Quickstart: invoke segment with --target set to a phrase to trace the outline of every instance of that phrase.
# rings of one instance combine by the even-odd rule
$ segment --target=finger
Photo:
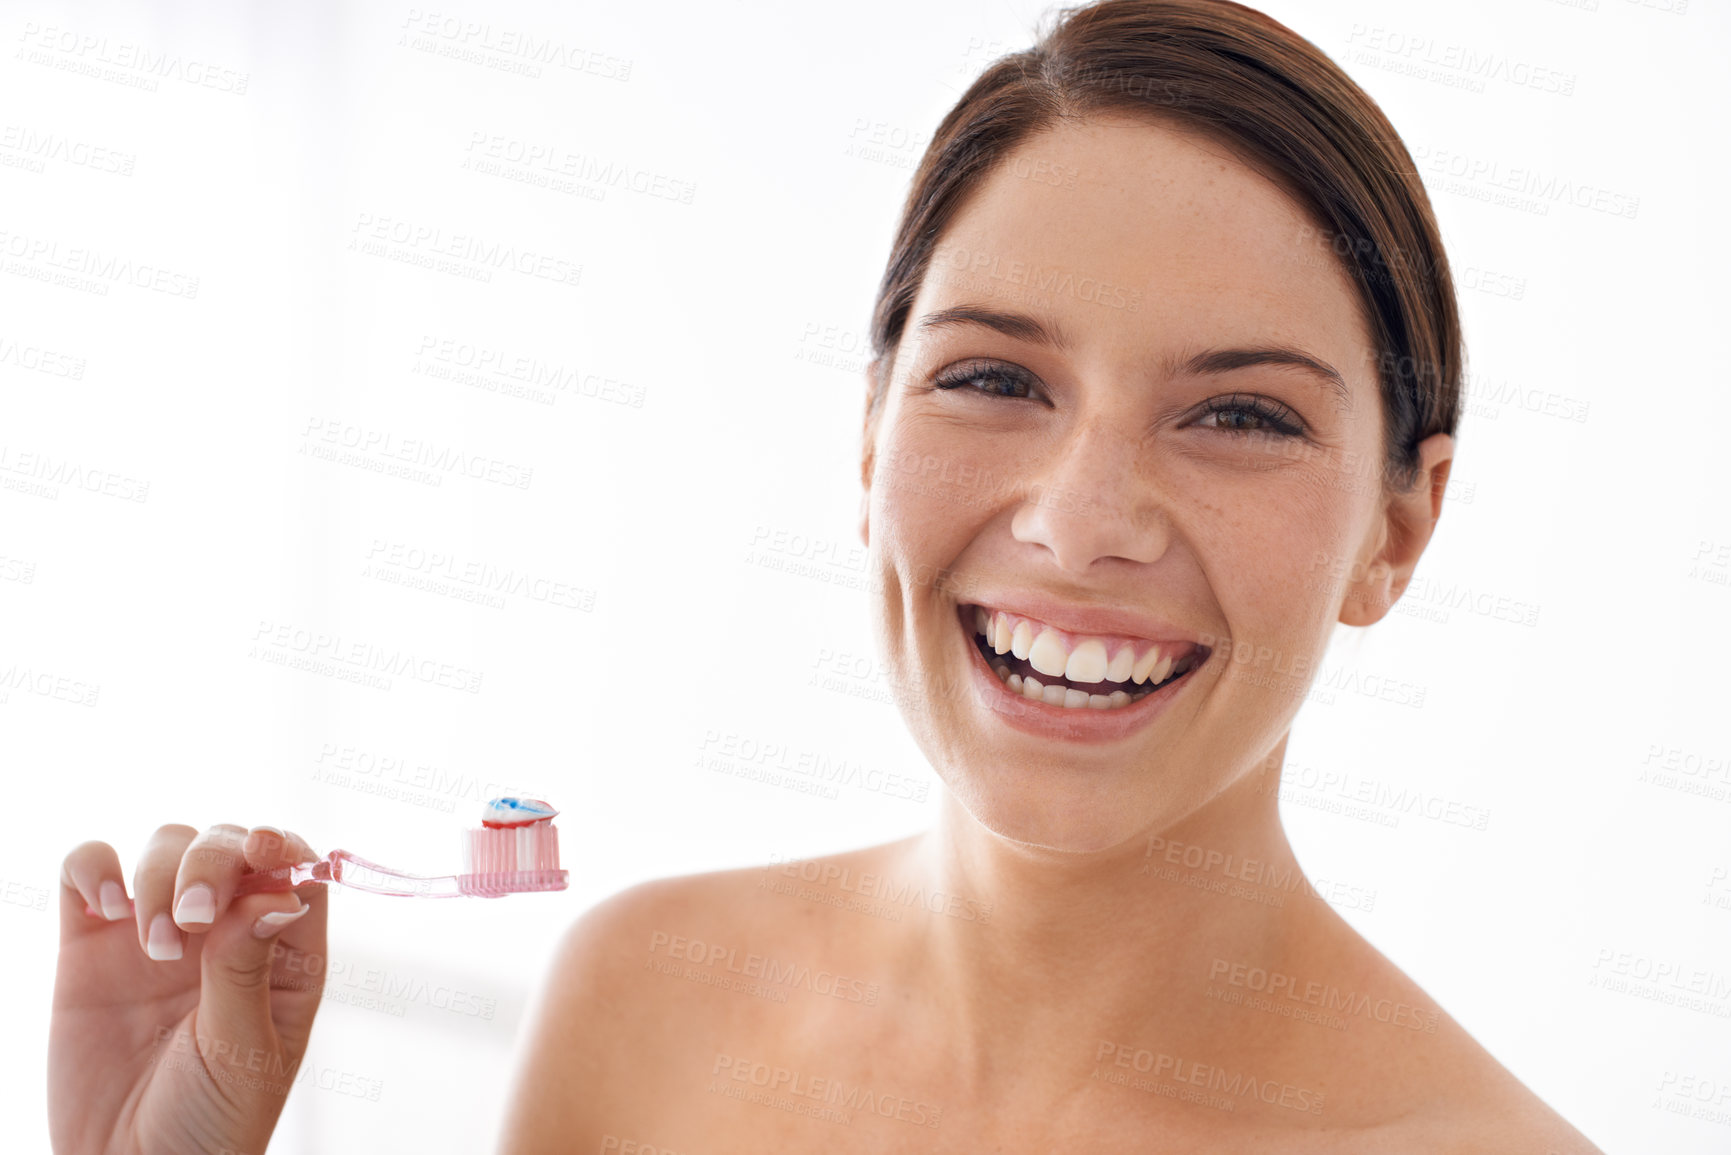
[[[320,962],[314,965],[323,967],[323,956],[326,949],[326,931],[329,893],[332,888],[330,884],[308,883],[292,892],[311,909],[307,916],[279,929],[281,948],[320,957]]]
[[[202,832],[187,846],[179,865],[174,887],[173,919],[182,930],[202,934],[219,918],[232,900],[236,884],[247,863],[242,847],[247,834],[243,828],[230,824],[217,824]]]
[[[256,893],[237,897],[204,937],[200,953],[200,998],[198,1014],[200,1032],[234,1045],[233,1054],[274,1053],[281,1039],[274,1021],[271,981],[277,936],[310,920],[316,912],[312,906],[290,891]],[[322,958],[324,949],[321,925],[315,952]],[[311,1006],[316,1006],[320,991],[310,988]],[[304,1028],[297,1026],[297,1045],[304,1044]],[[310,1023],[311,1008],[301,1015]]]
[[[146,845],[135,869],[133,884],[134,906],[140,945],[151,958],[160,961],[171,961],[181,958],[184,951],[184,935],[171,918],[171,904],[180,863],[186,849],[199,833],[189,825],[171,824],[158,828]]]
[[[88,840],[74,848],[63,861],[60,875],[61,889],[61,942],[65,941],[89,929],[132,917],[132,907],[126,895],[123,874],[117,853],[108,843]]]
[[[320,858],[300,836],[271,826],[254,826],[247,834],[244,844],[244,850],[248,867],[255,871],[266,871]]]
[[[293,892],[309,908],[305,916],[278,927],[272,954],[272,1016],[279,1037],[292,1054],[304,1053],[330,967],[327,943],[328,899],[330,886],[313,883]]]

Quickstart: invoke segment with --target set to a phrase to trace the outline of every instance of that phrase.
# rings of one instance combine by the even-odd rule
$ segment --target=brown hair
[[[1387,480],[1404,489],[1415,475],[1417,443],[1433,433],[1457,431],[1463,349],[1454,290],[1434,216],[1410,155],[1375,102],[1315,45],[1263,14],[1227,0],[1102,0],[1060,10],[1058,22],[1029,49],[998,59],[973,83],[939,125],[914,175],[873,311],[866,419],[868,446],[908,314],[940,238],[973,187],[1024,140],[1064,119],[1122,111],[1165,119],[1219,141],[1285,188],[1319,223],[1319,239],[1356,284],[1372,335],[1383,404]]]

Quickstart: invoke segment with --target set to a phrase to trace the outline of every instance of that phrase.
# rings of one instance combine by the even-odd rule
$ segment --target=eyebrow
[[[1073,346],[1067,335],[1054,323],[1048,323],[1027,314],[999,310],[979,305],[966,304],[932,312],[923,317],[916,328],[923,333],[949,327],[976,325],[990,328],[1013,338],[1062,350],[1070,350]]]
[[[1221,374],[1241,369],[1267,365],[1287,366],[1305,371],[1334,393],[1342,410],[1351,408],[1351,392],[1342,375],[1328,363],[1299,350],[1284,346],[1257,347],[1208,350],[1196,354],[1181,363],[1180,370],[1193,375]],[[925,333],[945,328],[974,325],[992,329],[1012,338],[1065,351],[1073,349],[1073,342],[1057,324],[1026,314],[1000,310],[974,304],[965,304],[932,312],[924,316],[917,325],[918,332]]]
[[[1351,409],[1351,392],[1342,375],[1331,365],[1302,351],[1282,346],[1250,348],[1211,350],[1196,354],[1183,363],[1183,369],[1192,374],[1215,374],[1264,365],[1288,366],[1305,371],[1336,394],[1340,409]]]

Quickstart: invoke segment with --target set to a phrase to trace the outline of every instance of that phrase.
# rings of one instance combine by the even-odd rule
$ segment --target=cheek
[[[1335,568],[1329,562],[1340,555],[1350,538],[1358,499],[1329,485],[1327,478],[1294,471],[1280,475],[1190,478],[1191,493],[1199,495],[1185,507],[1186,531],[1233,636],[1296,637],[1308,635],[1334,616]]]
[[[988,516],[1008,490],[1009,479],[980,440],[955,436],[954,429],[928,424],[907,423],[888,430],[879,446],[873,485],[875,515],[882,518],[886,544],[891,541],[927,560],[935,553],[953,552],[975,525]]]

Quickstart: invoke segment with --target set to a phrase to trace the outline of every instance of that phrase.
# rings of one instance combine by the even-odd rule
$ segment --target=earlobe
[[[1387,496],[1382,523],[1377,528],[1377,545],[1353,567],[1337,619],[1345,625],[1368,626],[1384,618],[1411,582],[1418,561],[1430,541],[1439,517],[1453,456],[1453,438],[1444,432],[1428,437],[1417,446],[1418,468],[1411,487]]]
[[[1346,589],[1338,617],[1339,623],[1351,626],[1370,626],[1387,614],[1397,597],[1391,586],[1392,571],[1385,561],[1377,560],[1362,567],[1355,567],[1355,572]]]

